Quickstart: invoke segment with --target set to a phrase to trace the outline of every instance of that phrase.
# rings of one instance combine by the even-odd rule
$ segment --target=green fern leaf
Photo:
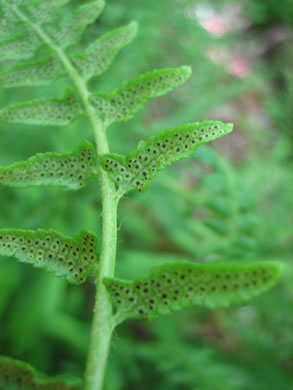
[[[119,89],[113,92],[109,95],[98,93],[92,95],[91,100],[92,103],[96,108],[99,114],[107,127],[113,122],[126,121],[132,118],[135,113],[143,107],[148,100],[168,93],[169,91],[185,82],[191,76],[191,68],[187,66],[183,66],[178,68],[168,68],[149,72],[139,77],[139,78],[126,83]]]
[[[70,282],[76,284],[80,284],[84,282],[91,272],[93,267],[97,262],[97,240],[96,236],[90,233],[83,231],[71,238],[53,230],[46,231],[40,229],[35,231],[16,229],[0,229],[0,255],[5,256],[13,256],[22,262],[29,263],[37,267],[43,268],[50,272],[52,272],[57,276],[63,276]]]
[[[64,99],[47,99],[35,100],[28,102],[12,105],[0,110],[0,121],[8,123],[19,123],[33,125],[49,125],[60,126],[67,125],[82,115],[82,108],[74,93],[70,91],[66,95]]]
[[[29,4],[30,5],[35,4],[36,7],[40,2],[42,0],[10,0],[9,2],[6,0],[0,0],[5,5],[11,5],[9,4],[16,6],[25,6]],[[48,3],[48,0],[44,0],[44,2]]]
[[[4,41],[10,40],[17,37],[18,36],[23,34],[23,25],[18,23],[16,23],[15,17],[12,11],[11,10],[4,7],[0,7],[0,44]]]
[[[217,121],[204,121],[185,125],[165,132],[151,138],[145,143],[140,143],[138,149],[125,156],[114,154],[104,154],[100,156],[100,161],[101,165],[110,175],[112,179],[118,186],[122,194],[134,190],[141,192],[146,190],[150,181],[158,172],[177,160],[189,157],[195,152],[199,145],[212,141],[225,135],[232,131],[232,124],[227,124]]]
[[[52,32],[52,35],[58,46],[65,48],[73,44],[77,43],[81,35],[84,31],[87,26],[88,25],[94,22],[102,11],[105,5],[104,0],[98,0],[85,4],[79,7],[72,15],[69,20],[63,22],[61,30],[57,32]]]
[[[13,60],[28,59],[32,57],[37,49],[41,44],[41,42],[35,33],[30,31],[26,34],[0,43],[0,61]]]
[[[109,67],[113,60],[120,50],[123,47],[129,43],[135,36],[137,32],[137,23],[133,22],[128,25],[121,27],[103,35],[103,36],[95,41],[86,49],[84,54],[80,56],[76,56],[72,57],[72,60],[83,76],[87,80],[104,72]]]
[[[47,185],[59,186],[73,190],[82,188],[87,180],[96,174],[95,167],[95,154],[92,145],[87,142],[83,142],[73,153],[65,154],[59,154],[50,152],[36,155],[25,161],[16,163],[6,168],[0,168],[0,184],[12,187],[21,187]]]
[[[3,87],[8,88],[24,86],[35,86],[48,85],[59,77],[64,75],[64,69],[59,61],[56,57],[52,56],[50,58],[28,63],[17,65],[9,68],[3,72],[0,73],[0,85]]]
[[[106,278],[104,282],[111,296],[118,313],[119,321],[128,318],[140,318],[146,320],[158,315],[165,314],[196,304],[211,307],[226,306],[235,303],[245,302],[268,289],[279,279],[281,272],[281,264],[276,262],[269,262],[250,264],[232,264],[218,263],[203,265],[182,262],[182,263],[167,264],[153,269],[150,275],[137,281],[129,281]]]
[[[10,358],[4,356],[0,356],[0,390],[80,390],[82,382],[79,378],[61,376],[57,377],[49,377],[33,368],[32,366],[26,363]]]
[[[26,0],[21,3],[25,6],[23,8],[30,20],[39,25],[49,20],[52,16],[53,12],[55,12],[56,8],[60,7],[65,4],[71,0],[52,0],[48,1],[48,0],[43,1],[35,0],[36,5],[31,5],[35,2],[33,1],[29,1],[28,5]]]

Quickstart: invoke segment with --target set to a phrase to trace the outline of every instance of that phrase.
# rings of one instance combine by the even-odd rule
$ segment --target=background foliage
[[[165,97],[153,101],[135,118],[123,125],[113,125],[110,130],[112,151],[119,153],[129,153],[141,138],[146,138],[170,127],[197,120],[211,119],[235,122],[234,132],[208,147],[201,147],[190,161],[183,161],[160,173],[144,194],[133,193],[122,200],[120,207],[117,277],[133,278],[143,276],[153,265],[182,258],[204,263],[223,259],[233,261],[282,260],[287,266],[283,281],[277,287],[245,306],[212,311],[198,307],[157,319],[150,323],[130,321],[120,326],[114,336],[111,356],[106,379],[106,389],[177,390],[290,390],[293,385],[292,255],[293,243],[293,228],[292,111],[293,97],[292,8],[289,0],[251,0],[239,1],[169,0],[139,2],[132,0],[108,0],[107,7],[98,22],[91,27],[88,39],[136,19],[140,26],[138,37],[122,51],[107,73],[93,82],[96,90],[108,92],[143,72],[156,68],[189,64],[193,69],[193,76],[186,84]],[[28,361],[48,374],[71,373],[82,376],[86,357],[93,303],[93,287],[89,281],[81,287],[70,286],[64,281],[10,259],[0,258],[0,354]],[[65,192],[52,188],[16,189],[1,188],[0,228],[18,227],[24,229],[51,228],[73,235],[81,229],[98,230],[100,212],[99,187],[90,181],[85,188],[77,192]],[[85,139],[92,140],[85,120],[80,120],[65,129],[1,125],[0,134],[1,151],[0,166],[26,159],[39,151],[69,152]],[[65,84],[61,78],[49,87],[35,89],[0,90],[1,106],[49,94],[63,97]]]

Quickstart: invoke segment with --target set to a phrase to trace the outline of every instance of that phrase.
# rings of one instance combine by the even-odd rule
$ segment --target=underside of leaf
[[[0,390],[81,390],[81,380],[77,378],[60,376],[61,377],[49,377],[44,374],[39,372],[28,364],[17,360],[2,356],[0,356]]]
[[[196,150],[199,145],[218,139],[231,132],[233,127],[232,124],[227,124],[217,121],[204,121],[185,125],[165,132],[151,138],[145,143],[140,143],[138,149],[125,156],[114,154],[105,154],[100,156],[100,162],[102,166],[110,175],[112,179],[120,189],[122,194],[134,190],[141,192],[145,191],[149,183],[158,172],[174,162],[181,159],[191,156]]]
[[[56,8],[60,7],[71,0],[30,0],[29,2],[24,0],[19,2],[24,6],[22,8],[28,16],[30,20],[39,25],[51,19],[53,14],[56,10]]]
[[[59,46],[64,48],[76,43],[77,43],[81,35],[87,26],[95,21],[103,9],[104,7],[104,0],[97,0],[82,5],[77,9],[69,19],[62,22],[62,26],[60,31],[52,33],[53,38]]]
[[[132,118],[135,113],[142,108],[149,99],[164,95],[166,94],[174,88],[184,83],[191,76],[191,68],[187,66],[183,66],[179,68],[168,68],[149,72],[132,81],[125,83],[120,89],[113,91],[110,95],[102,94],[93,94],[91,100],[92,103],[107,126],[114,122],[126,121]]]
[[[7,123],[21,123],[31,125],[39,125],[48,126],[46,125],[59,126],[68,125],[83,114],[82,107],[74,93],[70,91],[67,94],[64,99],[47,99],[35,100],[24,103],[12,105],[0,110],[0,120]]]
[[[35,33],[30,32],[25,35],[20,36],[1,43],[0,44],[0,61],[13,60],[27,59],[33,56],[36,50],[41,44],[40,40]]]
[[[281,272],[281,264],[276,262],[248,264],[240,264],[218,263],[205,265],[183,262],[181,263],[167,264],[153,269],[150,275],[137,281],[129,281],[106,278],[104,282],[112,298],[113,303],[117,311],[119,320],[123,320],[127,318],[138,318],[146,320],[158,315],[170,313],[195,304],[214,308],[232,304],[245,302],[268,289],[279,279]]]
[[[23,27],[25,26],[16,23],[14,14],[11,10],[4,7],[0,7],[0,42],[9,40],[14,38],[20,35],[23,35]]]
[[[10,0],[9,2],[6,0],[1,0],[1,2],[3,2],[5,4],[9,3],[9,4],[17,6],[27,5],[28,4],[28,0]],[[41,0],[29,0],[29,4],[31,5],[33,4],[37,5],[39,4]],[[44,2],[48,2],[48,0],[43,0]],[[59,0],[61,1],[63,0]]]
[[[95,167],[95,156],[93,146],[89,143],[84,141],[73,153],[65,154],[59,154],[50,152],[36,155],[25,161],[16,163],[6,168],[0,168],[0,184],[12,187],[20,187],[48,185],[60,186],[64,188],[73,190],[82,188],[87,180],[96,174]]]
[[[137,30],[137,24],[133,22],[128,25],[114,30],[104,35],[92,43],[85,51],[85,53],[79,56],[73,56],[72,61],[80,71],[84,78],[88,80],[94,76],[98,76],[107,69],[122,47],[126,45],[135,37]]]
[[[37,86],[46,85],[57,79],[58,77],[63,76],[65,72],[62,66],[57,57],[53,56],[52,57],[42,60],[14,66],[0,73],[0,85],[3,87],[8,88],[24,86]]]
[[[52,272],[57,276],[63,276],[70,282],[76,284],[80,284],[84,282],[92,271],[92,267],[97,263],[97,240],[96,236],[86,231],[82,231],[72,238],[52,230],[47,231],[40,229],[35,231],[16,229],[0,229],[0,255],[5,256],[12,256],[25,263],[29,263],[37,267],[43,268],[50,272]]]
[[[61,22],[58,29],[58,8],[67,3],[70,0],[53,0],[47,1],[33,0],[29,1],[23,0],[0,0],[0,61],[12,60],[29,59],[33,57],[39,47],[44,44],[52,48],[52,45],[65,49],[70,46],[77,43],[87,26],[95,21],[104,7],[104,0],[98,0],[87,2],[76,9],[72,15],[66,17]],[[50,25],[43,24],[50,21]]]

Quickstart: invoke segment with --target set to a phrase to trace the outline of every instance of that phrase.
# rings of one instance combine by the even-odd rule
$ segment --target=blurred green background
[[[206,147],[201,147],[192,159],[180,162],[159,174],[144,194],[130,194],[120,203],[118,240],[117,277],[133,278],[142,276],[153,266],[163,262],[184,259],[200,262],[279,260],[287,265],[283,279],[275,288],[244,306],[212,311],[198,307],[157,319],[150,323],[129,320],[115,331],[104,390],[293,390],[293,228],[293,131],[293,9],[291,0],[229,0],[225,1],[183,0],[108,0],[104,13],[90,29],[81,46],[103,33],[136,19],[140,27],[138,37],[121,52],[106,74],[90,83],[93,90],[109,92],[124,82],[154,68],[187,64],[192,65],[193,77],[166,97],[154,100],[131,121],[110,127],[109,133],[112,150],[119,153],[130,152],[139,141],[166,129],[196,120],[215,119],[234,123],[234,133]],[[0,354],[27,361],[49,374],[67,373],[82,376],[85,366],[94,296],[94,287],[90,281],[80,287],[70,286],[65,281],[7,258],[0,258]],[[89,182],[85,189],[75,192],[66,192],[51,188],[12,189],[0,187],[0,228],[12,227],[28,229],[53,228],[71,236],[83,228],[99,233],[101,209],[98,183]],[[84,139],[93,140],[86,120],[80,120],[67,128],[16,126],[0,126],[0,165],[4,166],[44,151],[69,152]],[[37,97],[62,96],[69,81],[61,78],[49,87],[0,91],[0,106]]]

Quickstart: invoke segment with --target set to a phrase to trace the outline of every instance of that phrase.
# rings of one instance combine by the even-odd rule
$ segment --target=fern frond
[[[42,125],[46,126],[48,125],[61,126],[69,124],[83,114],[82,107],[73,91],[68,91],[66,95],[63,99],[43,99],[12,105],[4,108],[0,110],[0,121],[8,123],[20,123],[34,125]]]
[[[82,188],[87,180],[96,174],[95,167],[96,163],[94,149],[90,143],[85,142],[71,153],[67,154],[59,154],[50,152],[46,153],[38,154],[25,161],[16,163],[6,168],[0,168],[0,184],[12,187],[21,187],[47,185],[59,186],[73,190]]]
[[[9,88],[25,86],[36,86],[47,85],[58,78],[65,74],[64,68],[60,62],[54,55],[50,57],[45,59],[23,64],[17,65],[9,68],[3,72],[0,72],[0,85],[5,88]]]
[[[87,80],[104,72],[109,67],[113,60],[120,50],[122,48],[129,43],[130,43],[137,33],[137,22],[133,22],[128,25],[116,29],[103,35],[103,36],[92,43],[89,46],[85,51],[85,53],[79,56],[73,56],[72,60],[83,76]]]
[[[26,363],[10,358],[4,356],[0,356],[0,389],[3,390],[80,390],[82,382],[79,378],[61,376],[57,377],[49,377],[33,368],[32,366]]]
[[[204,121],[184,125],[180,127],[166,131],[156,136],[152,137],[144,143],[140,143],[138,149],[125,156],[114,154],[105,154],[100,156],[100,161],[101,165],[110,175],[112,179],[120,189],[121,193],[124,194],[129,191],[135,190],[141,192],[145,191],[153,177],[157,175],[159,171],[176,161],[191,156],[200,145],[214,140],[224,136],[232,131],[233,125],[224,123],[217,121]]]
[[[128,318],[140,318],[146,320],[158,315],[165,314],[196,304],[211,307],[227,306],[231,304],[244,302],[263,292],[275,284],[281,274],[281,264],[276,262],[269,262],[249,264],[238,264],[218,263],[203,265],[182,262],[180,263],[168,264],[154,268],[149,276],[136,281],[129,281],[106,278],[104,282],[112,298],[113,303],[117,310],[119,321]]]
[[[59,47],[65,48],[78,42],[79,39],[82,34],[87,26],[95,21],[103,9],[105,4],[104,0],[97,0],[80,6],[69,18],[69,20],[66,20],[61,24],[62,26],[61,30],[57,32],[53,31],[52,36]]]
[[[136,79],[126,83],[120,88],[108,95],[99,93],[91,95],[91,101],[106,125],[107,126],[114,122],[126,121],[132,118],[135,113],[143,107],[148,100],[166,94],[174,88],[185,82],[191,76],[191,68],[187,66],[183,66],[178,68],[169,68],[152,71],[145,74]]]
[[[86,231],[82,231],[72,238],[62,234],[53,230],[46,231],[41,229],[35,231],[16,229],[0,229],[0,255],[5,256],[12,256],[25,263],[29,263],[37,267],[43,268],[50,272],[52,272],[57,276],[63,276],[70,282],[76,284],[80,284],[84,282],[91,272],[93,267],[97,261],[97,240],[96,236]]]

